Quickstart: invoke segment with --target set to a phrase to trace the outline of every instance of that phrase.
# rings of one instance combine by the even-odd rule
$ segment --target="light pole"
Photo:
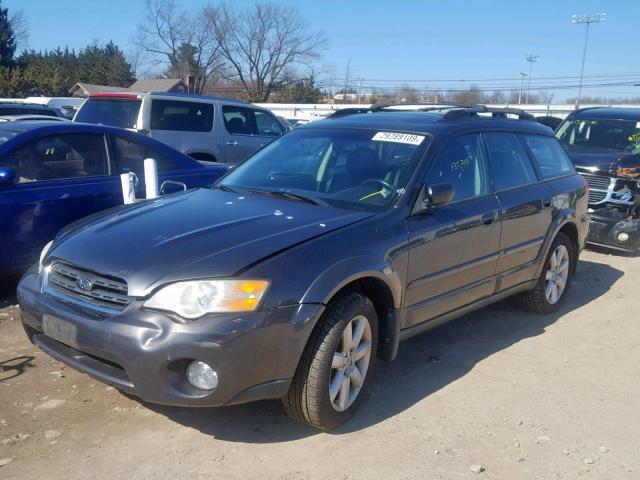
[[[606,21],[606,13],[600,13],[593,15],[572,15],[572,24],[586,24],[586,29],[580,75],[578,96],[576,97],[575,108],[578,108],[580,103],[583,80],[584,70],[587,48],[590,25],[592,23],[597,23]]]
[[[526,60],[530,65],[529,70],[528,81],[528,85],[526,99],[525,103],[528,104],[529,102],[529,97],[530,93],[531,85],[532,72],[533,64],[539,61],[540,61],[540,55],[532,55],[530,54],[526,56]]]
[[[521,78],[521,82],[518,99],[518,104],[521,104],[522,102],[522,98],[524,86],[525,77],[529,76],[526,73],[520,72]]]

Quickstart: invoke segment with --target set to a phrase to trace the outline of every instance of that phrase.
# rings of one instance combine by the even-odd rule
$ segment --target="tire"
[[[289,416],[299,421],[320,429],[327,430],[337,428],[351,418],[363,399],[373,370],[377,349],[377,317],[375,308],[370,299],[360,293],[350,292],[339,296],[330,303],[314,329],[303,353],[288,393],[283,399],[283,405]],[[362,330],[360,345],[354,351],[364,352],[369,341],[369,354],[359,359],[342,351],[348,326],[352,336]],[[335,386],[346,385],[346,389],[340,388],[336,394]],[[333,401],[329,393],[332,384],[334,396]]]
[[[561,232],[555,238],[547,255],[542,272],[534,288],[521,296],[521,305],[527,310],[534,312],[543,314],[552,313],[558,310],[562,305],[567,294],[575,267],[574,245],[568,236]],[[566,277],[564,280],[564,287],[560,288],[556,291],[556,297],[554,302],[553,292],[547,290],[550,281],[560,287],[563,277],[559,274],[560,270],[558,266],[558,251],[566,253]],[[555,262],[556,267],[553,266],[552,261]],[[555,273],[555,279],[547,277],[552,277]]]

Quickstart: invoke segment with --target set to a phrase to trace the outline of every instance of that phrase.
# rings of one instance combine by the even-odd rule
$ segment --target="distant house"
[[[187,93],[187,84],[180,79],[146,79],[142,80],[138,80],[129,87],[129,90],[140,92],[162,92],[183,93]]]
[[[87,97],[93,94],[124,92],[128,91],[141,92],[163,92],[184,93],[188,91],[187,84],[180,79],[146,79],[137,81],[128,87],[116,87],[83,83],[76,83],[70,90],[71,95],[77,97]]]
[[[75,97],[87,97],[92,94],[103,93],[111,93],[118,92],[127,91],[128,89],[124,87],[113,87],[109,86],[99,85],[84,83],[76,83],[69,91],[70,94]]]

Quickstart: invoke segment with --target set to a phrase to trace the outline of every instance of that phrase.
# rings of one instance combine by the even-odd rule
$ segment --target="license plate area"
[[[73,324],[69,322],[48,314],[43,315],[42,327],[44,334],[66,345],[77,348],[77,327]]]

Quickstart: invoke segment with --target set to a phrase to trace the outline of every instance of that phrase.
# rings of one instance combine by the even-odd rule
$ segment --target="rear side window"
[[[13,107],[4,107],[0,106],[0,115],[18,115],[23,113],[24,112],[20,109]]]
[[[457,201],[485,195],[489,192],[489,184],[485,160],[479,134],[469,134],[457,137],[450,141],[439,154],[427,175],[427,182],[431,184],[443,183],[452,185],[454,189],[454,197],[452,201]]]
[[[249,108],[226,105],[222,107],[225,126],[228,132],[232,134],[250,135],[255,134],[255,130],[253,126],[251,111]]]
[[[167,100],[159,100],[153,99],[151,107],[151,120],[150,125],[152,130],[194,131],[197,132],[211,132],[213,125],[213,105],[209,103],[190,102]]]
[[[543,177],[544,178],[551,178],[568,174],[574,172],[573,166],[565,151],[554,137],[550,137],[535,135],[524,135],[525,142],[536,162]]]
[[[15,163],[14,167],[18,183],[28,183],[41,181],[107,175],[109,172],[109,168],[104,136],[93,134],[69,134],[67,135],[55,135],[31,141],[17,149],[11,156]]]
[[[136,99],[93,99],[89,98],[82,106],[74,118],[74,122],[80,122],[113,126],[124,128],[137,128],[137,121],[139,110],[141,105],[141,101]]]
[[[516,135],[509,133],[486,133],[485,138],[489,154],[490,165],[494,186],[497,191],[531,183],[537,180],[535,172],[527,155]]]
[[[157,166],[159,172],[178,170],[179,166],[172,160],[161,154],[155,150],[142,143],[115,136],[113,142],[121,171],[131,171],[135,173],[139,176],[144,174],[144,160],[147,158],[152,158],[156,160]]]

